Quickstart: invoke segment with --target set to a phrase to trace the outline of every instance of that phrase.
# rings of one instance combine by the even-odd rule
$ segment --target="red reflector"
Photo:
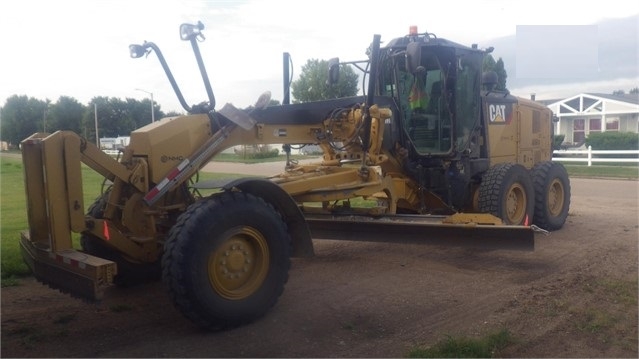
[[[109,241],[110,239],[110,235],[108,227],[106,220],[104,223],[103,221],[103,234],[106,240]]]
[[[169,180],[173,180],[181,171],[177,168],[175,168],[166,178]]]
[[[156,187],[152,189],[144,198],[147,202],[151,200],[159,193],[159,189]]]

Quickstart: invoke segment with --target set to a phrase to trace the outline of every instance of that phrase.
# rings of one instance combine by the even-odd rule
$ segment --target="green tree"
[[[485,72],[490,71],[494,71],[495,65],[496,67],[496,62],[492,56],[493,55],[487,54],[484,58],[482,66],[482,71]]]
[[[96,114],[97,113],[98,134],[99,138],[108,137],[128,136],[130,132],[136,129],[136,124],[132,114],[130,103],[117,98],[109,97],[94,97],[89,104],[89,109],[84,116],[85,132],[84,136],[89,139],[95,142],[96,138],[95,130]]]
[[[352,96],[356,95],[358,91],[358,76],[353,70],[351,66],[344,66],[340,68],[340,77],[337,85],[331,86],[327,85],[328,75],[328,61],[315,59],[310,59],[302,68],[301,74],[298,80],[292,82],[291,85],[292,94],[295,99],[294,102],[306,102],[337,98]]]
[[[0,110],[0,137],[14,145],[36,132],[43,132],[52,133],[58,130],[68,130],[73,131],[88,139],[95,141],[95,105],[97,105],[99,132],[100,137],[128,136],[130,132],[151,122],[150,100],[146,99],[141,102],[135,99],[128,98],[124,101],[118,98],[100,97],[94,97],[87,106],[78,102],[74,97],[62,96],[53,105],[49,99],[43,100],[15,95],[6,100],[5,104]],[[154,103],[154,118],[158,120],[168,115],[162,112],[159,105]],[[168,116],[176,116],[182,114],[172,111]]]
[[[142,127],[152,122],[153,117],[156,121],[161,119],[163,115],[159,110],[158,112],[158,107],[154,102],[153,107],[154,113],[152,117],[151,110],[151,100],[147,98],[141,101],[131,98],[126,98],[126,104],[128,108],[128,113],[133,120],[135,124],[135,128]]]
[[[623,90],[616,90],[612,92],[612,95],[622,96],[626,94],[627,93]],[[630,89],[628,93],[629,94],[639,94],[639,87],[635,87],[631,89]]]
[[[87,107],[80,103],[74,98],[66,96],[61,96],[55,104],[49,106],[46,117],[46,126],[47,132],[53,132],[59,130],[69,130],[81,134],[82,132],[82,120]]]
[[[495,89],[502,91],[507,91],[507,87],[506,85],[508,76],[505,67],[503,60],[500,57],[496,62],[492,56],[489,54],[484,57],[483,65],[482,68],[483,72],[493,71],[497,74],[498,78],[498,83]]]
[[[14,95],[7,99],[2,109],[1,119],[0,136],[3,141],[6,141],[13,145],[17,145],[24,139],[35,133],[44,131],[44,124],[47,113],[49,100],[44,101],[22,95],[23,96]]]
[[[271,99],[269,102],[268,107],[274,106],[278,106],[281,105],[280,101],[278,100]]]
[[[498,77],[498,84],[496,89],[499,90],[503,91],[507,91],[507,87],[506,85],[508,76],[506,71],[505,68],[502,58],[499,58],[496,63],[494,70],[497,73]]]

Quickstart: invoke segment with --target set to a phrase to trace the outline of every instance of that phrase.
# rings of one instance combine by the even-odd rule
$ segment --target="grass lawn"
[[[20,255],[18,242],[21,231],[27,228],[26,210],[22,166],[21,160],[2,157],[0,165],[0,257],[2,286],[5,286],[10,276],[28,274],[29,270],[22,260]]]
[[[570,164],[564,163],[565,166],[570,176],[577,177],[599,177],[608,178],[631,179],[635,179],[639,178],[639,166],[631,164],[617,165],[594,165],[589,167],[585,164]]]

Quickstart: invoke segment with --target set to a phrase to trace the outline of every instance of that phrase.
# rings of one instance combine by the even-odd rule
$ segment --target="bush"
[[[560,150],[561,148],[562,143],[564,142],[565,136],[565,135],[561,134],[563,135],[554,135],[553,138],[553,142],[552,149],[555,150]]]
[[[277,149],[271,149],[267,151],[262,151],[258,152],[250,153],[247,154],[247,158],[254,159],[260,159],[278,157],[279,155],[279,150]]]
[[[235,154],[245,159],[261,159],[277,157],[279,156],[279,149],[273,149],[268,145],[248,145],[246,146],[242,146],[240,149],[236,148],[234,150]]]
[[[589,134],[585,141],[586,146],[592,146],[593,150],[639,150],[639,134],[630,132],[618,132],[595,132]]]

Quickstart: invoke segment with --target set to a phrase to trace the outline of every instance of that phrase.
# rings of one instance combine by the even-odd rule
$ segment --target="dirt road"
[[[431,345],[449,335],[477,337],[506,328],[516,340],[498,355],[509,357],[637,357],[638,190],[638,181],[574,179],[572,183],[572,205],[566,227],[549,236],[537,235],[535,252],[493,251],[398,244],[331,241],[315,241],[316,257],[308,259],[295,259],[285,291],[276,306],[262,319],[252,324],[229,331],[213,333],[199,332],[174,309],[159,283],[128,289],[112,289],[101,304],[87,304],[44,287],[30,279],[22,280],[20,286],[2,288],[2,357],[402,357],[415,347]]]

